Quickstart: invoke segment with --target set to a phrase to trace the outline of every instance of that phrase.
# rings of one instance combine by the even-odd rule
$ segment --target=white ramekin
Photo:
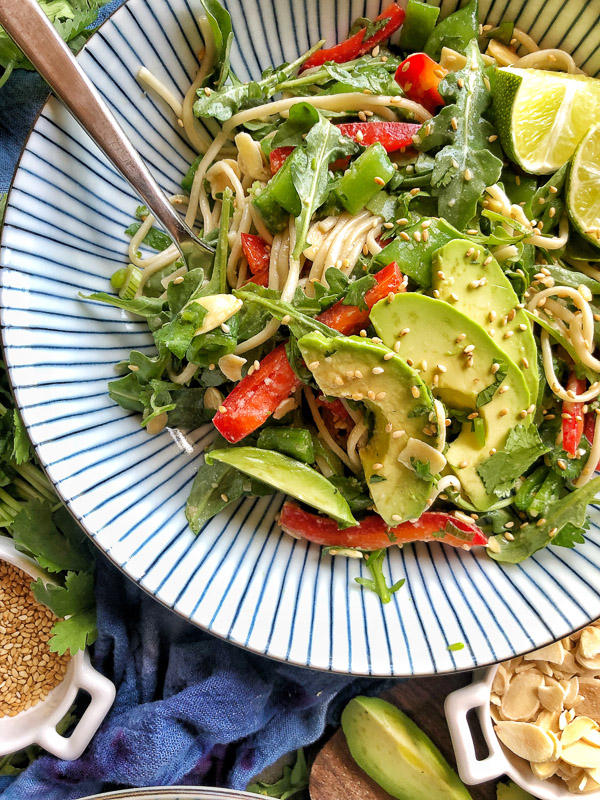
[[[91,666],[87,651],[79,651],[70,659],[64,679],[40,702],[12,717],[0,716],[0,756],[14,752],[35,743],[62,759],[71,760],[78,758],[84,751],[106,715],[115,698],[115,686]],[[46,583],[51,583],[51,579],[32,559],[17,551],[12,539],[0,535],[0,560],[8,562],[27,573],[34,579],[40,578]],[[90,694],[90,703],[69,737],[65,737],[56,732],[56,727],[70,709],[80,689]]]
[[[493,729],[493,720],[490,713],[490,693],[498,665],[486,669],[475,671],[473,683],[448,695],[445,702],[445,712],[454,749],[459,774],[464,783],[471,785],[479,784],[506,775],[518,785],[540,800],[564,800],[579,797],[589,800],[600,800],[600,791],[583,794],[570,793],[564,781],[556,777],[542,782],[533,775],[528,762],[512,753],[500,743]],[[470,711],[475,711],[490,754],[483,760],[477,759],[471,730],[467,718]]]

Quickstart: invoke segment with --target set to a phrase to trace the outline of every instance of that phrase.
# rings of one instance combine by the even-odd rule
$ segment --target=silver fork
[[[0,0],[0,23],[76,119],[141,198],[152,213],[172,238],[189,269],[206,266],[215,250],[200,240],[183,220],[171,204],[146,166],[96,89],[44,13],[36,0]]]

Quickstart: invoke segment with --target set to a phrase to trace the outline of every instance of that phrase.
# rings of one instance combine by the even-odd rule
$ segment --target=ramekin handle
[[[92,667],[87,651],[83,660],[82,666],[76,681],[76,690],[82,689],[90,694],[91,698],[89,705],[68,738],[57,733],[55,725],[49,724],[38,733],[37,742],[45,749],[54,755],[64,760],[73,760],[79,758],[90,742],[114,702],[116,691],[114,684]]]
[[[445,713],[454,749],[459,775],[465,783],[472,785],[494,779],[505,773],[508,763],[495,736],[487,736],[486,726],[482,724],[482,730],[489,749],[489,756],[482,760],[477,759],[471,730],[467,718],[468,712],[474,709],[478,710],[478,716],[481,724],[489,711],[490,687],[484,683],[475,682],[448,695],[445,702]]]

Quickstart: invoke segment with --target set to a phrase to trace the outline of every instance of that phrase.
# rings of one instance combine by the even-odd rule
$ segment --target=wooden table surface
[[[453,750],[444,714],[443,705],[446,695],[471,681],[471,672],[445,676],[411,679],[397,684],[391,691],[386,692],[381,695],[395,704],[411,717],[430,737],[451,765],[455,766]],[[355,763],[350,755],[342,731],[338,730],[321,750],[313,764],[310,780],[311,800],[331,800],[336,797],[348,800],[394,800],[374,783]],[[496,800],[495,781],[469,788],[473,800]],[[481,737],[477,743],[481,750],[478,757],[485,757],[486,750]]]

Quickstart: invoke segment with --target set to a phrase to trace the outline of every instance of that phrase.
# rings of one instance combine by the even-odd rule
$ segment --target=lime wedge
[[[582,75],[508,67],[497,70],[494,97],[497,125],[504,151],[526,172],[534,174],[553,173],[568,161],[591,124],[600,123],[600,80]]]
[[[571,221],[583,238],[596,247],[600,247],[600,123],[591,127],[582,140],[575,153],[569,174],[567,186],[567,208]]]

